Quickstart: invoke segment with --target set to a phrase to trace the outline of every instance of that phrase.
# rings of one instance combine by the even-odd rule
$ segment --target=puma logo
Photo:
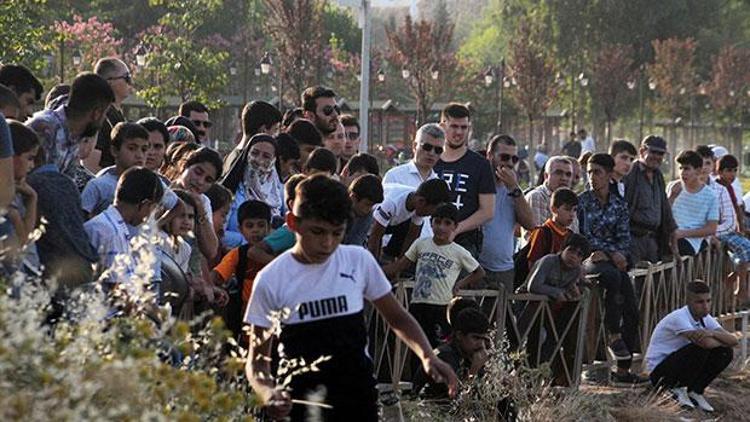
[[[340,277],[352,280],[352,282],[356,283],[357,280],[354,277],[355,272],[354,270],[351,274],[347,274],[342,272],[340,273]]]

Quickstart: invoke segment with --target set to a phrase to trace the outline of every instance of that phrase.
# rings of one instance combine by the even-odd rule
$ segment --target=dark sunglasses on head
[[[359,137],[359,133],[355,132],[350,132],[346,134],[346,135],[349,140],[354,141],[358,139]]]
[[[519,157],[516,155],[512,155],[505,153],[501,153],[497,155],[497,156],[500,161],[512,161],[513,164],[515,164],[519,161]]]
[[[212,122],[208,121],[193,120],[192,122],[196,127],[200,127],[202,126],[208,129],[212,127]]]
[[[125,75],[107,78],[108,81],[120,79],[123,79],[128,85],[132,85],[132,78],[130,74],[128,73],[125,74]]]
[[[421,149],[427,152],[431,152],[434,151],[436,155],[441,155],[444,150],[443,147],[437,146],[431,145],[433,144],[422,143],[421,145]]]
[[[335,112],[336,114],[340,114],[340,107],[337,105],[333,106],[329,105],[327,105],[323,107],[322,111],[325,116],[329,116]]]

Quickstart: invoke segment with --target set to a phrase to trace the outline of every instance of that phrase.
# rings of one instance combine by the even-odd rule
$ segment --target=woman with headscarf
[[[276,141],[272,136],[264,134],[258,134],[253,136],[240,153],[240,157],[225,176],[221,183],[233,193],[234,199],[230,207],[224,239],[225,246],[231,248],[239,246],[245,242],[240,230],[237,220],[237,212],[241,204],[247,200],[259,200],[269,205],[272,211],[272,216],[277,220],[283,216],[283,186],[276,169],[275,164],[277,153]]]

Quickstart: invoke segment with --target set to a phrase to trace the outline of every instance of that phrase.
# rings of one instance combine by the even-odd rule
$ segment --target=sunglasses
[[[211,128],[213,124],[211,123],[213,122],[207,121],[193,120],[192,123],[197,127],[204,127],[207,129]]]
[[[421,143],[423,144],[420,144],[422,150],[423,150],[427,152],[433,152],[438,155],[441,155],[444,150],[444,148],[439,146],[435,146],[430,144],[425,143]]]
[[[505,153],[501,153],[496,156],[500,161],[510,161],[514,164],[518,163],[519,159],[518,155],[513,155]]]
[[[130,74],[128,73],[125,74],[125,75],[108,78],[107,79],[108,81],[122,79],[129,85],[132,85],[132,78]]]
[[[335,112],[338,116],[340,113],[340,107],[337,105],[333,106],[329,105],[327,105],[323,107],[322,111],[325,116],[329,116]]]
[[[358,139],[359,137],[359,133],[355,132],[350,132],[346,134],[347,137],[350,141],[354,141]]]

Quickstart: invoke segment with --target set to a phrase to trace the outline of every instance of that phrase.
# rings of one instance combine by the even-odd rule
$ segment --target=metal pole
[[[360,137],[361,141],[360,146],[360,151],[369,151],[368,147],[369,137],[369,95],[370,61],[370,34],[371,30],[370,13],[370,0],[362,0],[361,10],[363,23],[362,28],[361,68],[360,102],[359,109]]]
[[[639,142],[643,140],[643,132],[644,110],[644,91],[643,93],[644,86],[643,81],[644,77],[642,65],[640,69],[639,84],[639,104],[640,108],[639,125]]]
[[[503,132],[502,118],[503,100],[504,81],[505,75],[505,61],[504,56],[501,60],[500,68],[499,81],[498,79],[499,86],[498,105],[497,128],[497,135]]]
[[[572,100],[571,123],[571,131],[574,132],[576,131],[576,110],[575,95],[576,83],[575,76],[575,72],[571,72],[571,78]]]

